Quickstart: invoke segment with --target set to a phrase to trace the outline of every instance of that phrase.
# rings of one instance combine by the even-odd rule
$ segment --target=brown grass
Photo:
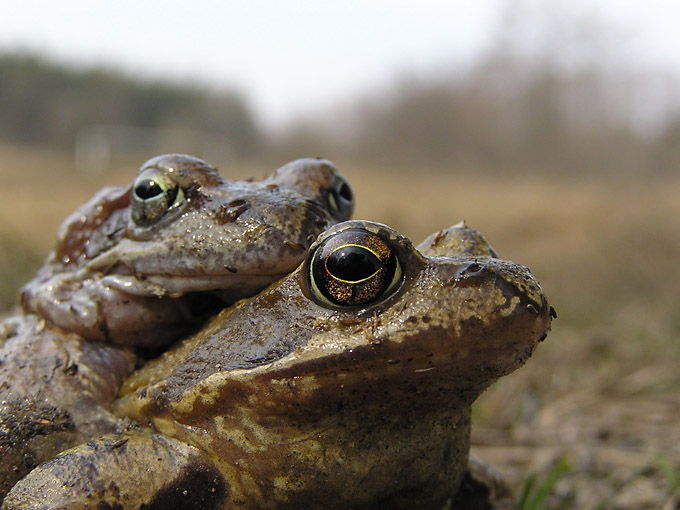
[[[561,458],[569,458],[571,470],[556,486],[548,508],[675,508],[679,498],[666,468],[680,471],[680,403],[679,386],[680,273],[680,178],[674,177],[659,181],[496,176],[475,177],[471,172],[400,171],[346,164],[341,169],[355,189],[358,204],[355,217],[388,223],[417,243],[430,233],[463,220],[483,232],[502,256],[529,266],[542,283],[559,316],[550,335],[525,368],[495,384],[476,405],[473,438],[476,454],[496,466],[515,487],[532,471],[545,472]],[[48,252],[59,223],[104,184],[125,184],[132,179],[139,162],[120,164],[102,176],[76,174],[72,159],[65,154],[0,146],[0,176],[3,186],[0,208],[0,284],[18,286],[17,273],[29,278],[40,258]],[[231,179],[264,174],[269,171],[250,164],[221,166]],[[14,290],[0,289],[5,297]]]

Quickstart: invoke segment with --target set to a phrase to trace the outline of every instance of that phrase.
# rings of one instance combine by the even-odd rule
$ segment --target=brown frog
[[[207,295],[218,297],[220,307],[253,294],[293,270],[300,262],[313,238],[332,224],[349,218],[353,208],[352,192],[347,182],[329,161],[321,159],[303,159],[289,163],[264,180],[253,182],[228,181],[207,163],[189,156],[173,154],[155,157],[143,164],[130,187],[105,188],[66,220],[61,229],[56,247],[35,279],[25,286],[21,295],[24,311],[38,314],[62,328],[92,339],[146,347],[169,343],[183,333],[196,317],[204,317],[206,310],[214,310]]]
[[[2,509],[141,508],[451,508],[468,463],[471,402],[492,382],[522,365],[548,333],[554,313],[537,282],[525,267],[499,259],[481,236],[460,225],[431,237],[416,251],[409,241],[385,225],[365,222],[345,222],[326,231],[313,245],[305,262],[291,275],[248,300],[220,313],[202,330],[137,371],[125,384],[113,408],[115,414],[143,425],[138,429],[105,436],[64,452],[24,477],[7,496]]]
[[[135,367],[136,357],[132,349],[112,344],[87,340],[79,335],[48,326],[43,319],[34,314],[14,316],[0,323],[0,501],[15,482],[36,466],[67,448],[108,432],[126,430],[126,424],[110,413],[108,405],[114,399],[121,384]]]
[[[191,156],[165,155],[145,162],[131,188],[106,188],[63,224],[56,248],[36,278],[23,291],[23,306],[33,313],[17,314],[0,323],[0,499],[21,476],[67,447],[108,432],[125,429],[127,425],[107,410],[123,379],[131,373],[137,361],[134,352],[111,343],[157,346],[171,342],[203,314],[206,294],[215,295],[220,307],[252,293],[296,267],[314,236],[331,224],[348,217],[354,205],[349,185],[330,162],[318,158],[293,161],[262,182],[230,182],[221,177],[213,167]]]

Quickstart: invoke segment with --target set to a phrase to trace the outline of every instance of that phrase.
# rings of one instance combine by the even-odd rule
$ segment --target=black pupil
[[[326,260],[326,267],[328,272],[336,278],[350,282],[356,282],[368,278],[384,267],[378,258],[371,252],[363,247],[355,246],[345,246],[339,248],[331,253]]]
[[[135,194],[140,198],[144,200],[160,195],[163,191],[160,185],[159,185],[154,181],[150,179],[145,179],[137,184],[135,188]]]
[[[343,183],[338,192],[338,195],[345,200],[349,202],[353,201],[352,200],[352,193],[351,189],[347,183]]]

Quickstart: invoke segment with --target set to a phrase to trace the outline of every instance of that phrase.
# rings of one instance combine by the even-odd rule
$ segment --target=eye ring
[[[146,227],[155,224],[169,211],[178,207],[185,199],[184,191],[166,172],[157,168],[147,168],[139,174],[133,183],[131,195],[132,196],[131,219],[138,226]]]
[[[399,259],[387,243],[376,234],[360,228],[351,228],[339,232],[327,238],[310,254],[308,275],[312,297],[321,305],[338,308],[361,308],[386,298],[397,288],[403,279],[403,274]]]

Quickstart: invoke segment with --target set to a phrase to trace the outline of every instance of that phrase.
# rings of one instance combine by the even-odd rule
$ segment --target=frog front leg
[[[196,311],[200,315],[206,312],[191,305],[190,298],[177,298],[159,285],[127,275],[103,275],[82,270],[78,272],[52,275],[46,280],[36,279],[25,286],[22,293],[22,307],[28,311],[34,311],[51,322],[91,340],[109,342],[121,345],[156,346],[168,344],[183,334],[196,318]]]
[[[0,499],[23,476],[36,466],[64,449],[109,432],[124,430],[127,423],[108,412],[108,404],[115,396],[122,381],[134,369],[135,357],[131,350],[111,345],[90,342],[77,335],[55,328],[49,329],[43,320],[34,315],[17,315],[0,322]]]
[[[223,507],[227,496],[226,482],[216,467],[195,448],[177,440],[147,431],[133,431],[123,434],[111,434],[70,449],[41,465],[16,484],[4,501],[2,510],[72,510],[85,508],[148,509],[182,509],[205,510]]]

